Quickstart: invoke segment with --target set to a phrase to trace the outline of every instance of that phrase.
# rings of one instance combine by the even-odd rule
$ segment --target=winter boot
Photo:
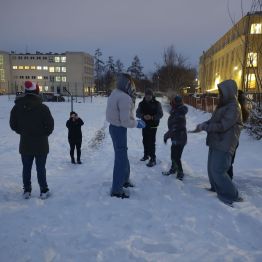
[[[163,175],[168,176],[172,174],[175,174],[176,173],[176,169],[175,169],[171,167],[169,171],[163,172],[162,173]]]
[[[184,176],[184,173],[180,171],[180,172],[177,173],[177,177],[176,178],[182,181]]]
[[[71,162],[72,164],[76,164],[75,159],[73,158],[71,158]]]
[[[126,181],[123,185],[123,187],[127,188],[130,187],[135,187],[134,184],[129,181],[127,183]]]
[[[139,160],[141,161],[145,161],[149,159],[149,157],[148,156],[144,156]]]
[[[49,189],[47,189],[45,190],[40,193],[40,197],[42,200],[46,199],[50,196],[50,192]]]
[[[163,175],[168,176],[172,174],[175,174],[177,172],[177,168],[175,163],[173,160],[172,163],[170,170],[166,172],[162,172]]]
[[[120,193],[111,193],[111,197],[115,197],[124,199],[125,198],[129,198],[129,195],[124,192]]]
[[[24,199],[29,199],[31,196],[31,192],[25,191],[23,194]]]
[[[77,160],[77,164],[82,164],[81,160]]]
[[[155,158],[151,158],[147,164],[148,167],[152,167],[156,165],[156,161]]]

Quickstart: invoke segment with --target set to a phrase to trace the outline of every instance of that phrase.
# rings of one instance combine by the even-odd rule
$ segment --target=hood
[[[35,94],[27,94],[25,95],[20,97],[15,100],[15,104],[19,107],[21,107],[23,111],[27,112],[30,111],[41,104],[42,102],[42,98],[39,96]]]
[[[226,80],[218,84],[218,88],[222,94],[222,101],[220,101],[224,104],[226,104],[233,100],[236,100],[237,96],[237,85],[235,81],[233,80]]]
[[[173,106],[170,112],[171,116],[172,114],[176,114],[178,113],[182,115],[186,115],[188,112],[188,107],[183,104],[179,104],[181,105],[176,105],[174,108]]]
[[[135,90],[135,85],[131,77],[127,74],[121,73],[123,74],[118,75],[117,79],[116,88],[124,92],[130,96],[132,98],[133,102],[135,102],[136,94],[135,95],[136,88]]]

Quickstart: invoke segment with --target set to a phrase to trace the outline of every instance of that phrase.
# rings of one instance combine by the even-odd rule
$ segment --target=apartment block
[[[199,84],[201,92],[217,92],[217,84],[222,81],[228,79],[233,79],[238,83],[238,88],[250,93],[261,92],[262,68],[262,12],[256,12],[252,13],[249,13],[239,21],[223,36],[206,51],[205,50],[200,58],[199,67]]]
[[[73,96],[79,96],[88,95],[94,88],[94,59],[90,54],[82,52],[46,53],[37,52],[34,54],[30,53],[18,54],[14,52],[8,53],[0,50],[0,92],[5,93],[14,93],[18,91],[23,91],[24,82],[28,80],[33,81],[38,83],[41,92],[52,92],[65,95],[67,89]]]

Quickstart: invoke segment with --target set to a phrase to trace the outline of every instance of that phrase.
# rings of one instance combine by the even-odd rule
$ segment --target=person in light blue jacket
[[[127,151],[127,128],[144,128],[145,124],[143,120],[136,120],[134,116],[135,98],[135,85],[130,75],[123,73],[117,76],[116,87],[112,92],[109,97],[107,103],[106,116],[106,120],[110,123],[109,128],[109,132],[111,136],[113,144],[115,155],[113,174],[113,179],[111,193],[111,197],[125,198],[129,198],[129,195],[124,191],[123,187],[133,187],[133,184],[131,183],[129,178],[130,174],[130,166]]]

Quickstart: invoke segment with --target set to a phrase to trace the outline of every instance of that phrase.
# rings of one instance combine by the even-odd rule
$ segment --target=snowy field
[[[14,101],[5,96],[0,96],[0,103],[0,228],[0,262],[24,262],[115,261],[119,262],[136,261],[262,261],[262,141],[255,141],[244,132],[242,132],[234,167],[235,173],[234,180],[245,202],[234,204],[234,208],[229,207],[220,202],[215,194],[204,190],[209,186],[206,168],[208,149],[205,145],[205,133],[190,134],[182,157],[185,174],[184,182],[177,180],[175,176],[165,177],[161,175],[161,171],[170,169],[170,141],[166,146],[163,142],[163,135],[166,130],[168,113],[165,112],[157,133],[157,151],[158,165],[152,168],[139,161],[143,154],[141,130],[129,128],[128,135],[129,158],[131,167],[131,178],[137,187],[129,189],[130,199],[117,199],[109,196],[112,179],[112,173],[114,156],[112,144],[105,120],[106,98],[94,98],[92,104],[88,98],[84,103],[74,103],[74,109],[85,122],[83,128],[82,165],[72,165],[70,162],[66,123],[70,110],[70,103],[47,103],[55,120],[55,129],[49,140],[50,144],[50,151],[47,162],[47,179],[52,195],[48,200],[39,200],[39,189],[34,165],[32,176],[32,198],[28,200],[22,199],[22,166],[18,150],[19,136],[9,128],[9,117]],[[210,114],[198,111],[190,107],[187,117],[188,129],[193,129],[196,124],[209,118]],[[105,128],[105,136],[101,143],[95,143],[96,134]]]

